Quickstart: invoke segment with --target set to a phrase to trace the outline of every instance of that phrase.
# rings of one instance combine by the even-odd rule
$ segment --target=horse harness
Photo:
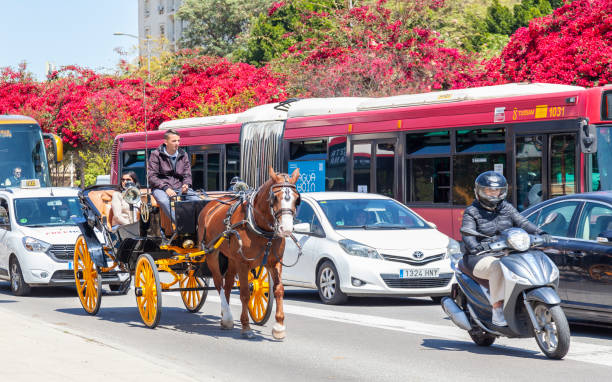
[[[272,185],[268,196],[270,213],[274,220],[274,225],[271,231],[265,230],[258,226],[255,220],[254,200],[259,190],[251,190],[247,192],[241,191],[233,198],[222,203],[226,205],[232,202],[223,221],[225,225],[225,230],[216,237],[211,243],[216,243],[223,236],[228,237],[235,236],[238,242],[239,246],[238,252],[244,260],[248,262],[257,259],[258,256],[252,258],[248,258],[243,254],[241,237],[236,228],[245,225],[256,234],[267,239],[267,241],[262,260],[262,266],[258,273],[262,272],[263,267],[266,263],[270,252],[273,240],[279,238],[276,227],[279,225],[278,218],[285,214],[290,214],[294,217],[294,211],[289,208],[281,208],[277,211],[274,211],[274,195],[278,192],[283,192],[283,198],[290,201],[290,190],[297,191],[295,185],[286,181]],[[231,225],[231,219],[239,207],[246,204],[246,218]],[[302,250],[301,246],[293,234],[290,235],[298,249],[298,256],[294,264],[288,265],[283,264],[281,260],[277,258],[283,266],[289,267],[294,266],[302,255]],[[298,198],[295,205],[296,207],[300,204],[301,200],[298,192]],[[205,247],[203,249],[208,251],[211,249]],[[256,275],[257,279],[260,274]]]

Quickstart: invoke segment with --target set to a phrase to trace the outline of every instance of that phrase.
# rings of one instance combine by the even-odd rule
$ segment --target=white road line
[[[453,326],[437,325],[416,321],[396,319],[369,315],[335,311],[324,309],[312,308],[284,303],[284,313],[319,319],[345,323],[414,334],[422,336],[428,336],[459,341],[472,342],[467,332]],[[568,359],[605,366],[612,367],[612,346],[608,346],[579,342],[572,339],[569,352],[565,359]],[[512,339],[500,338],[494,346],[522,351],[526,350],[540,352],[534,339]],[[212,292],[206,299],[220,304],[220,298]],[[240,302],[233,298],[229,305],[240,306]],[[517,343],[520,343],[521,347],[517,347]]]

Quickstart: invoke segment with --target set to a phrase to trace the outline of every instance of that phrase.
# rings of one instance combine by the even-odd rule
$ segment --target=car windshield
[[[53,197],[25,198],[15,199],[14,203],[15,211],[15,219],[17,223],[22,226],[35,227],[75,225],[71,218],[76,217],[81,215],[81,209],[77,196],[72,197]]]
[[[388,199],[345,199],[343,200],[326,200],[318,202],[331,225],[336,229],[402,229],[431,228],[427,223],[406,207],[394,200]]]

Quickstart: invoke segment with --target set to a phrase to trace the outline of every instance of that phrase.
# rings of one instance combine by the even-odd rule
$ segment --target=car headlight
[[[25,236],[27,237],[23,237],[22,241],[24,246],[26,250],[34,252],[46,252],[51,246],[51,244],[45,242],[34,238],[33,237],[29,237]]]
[[[371,258],[376,259],[383,260],[382,256],[378,252],[376,249],[348,239],[343,239],[338,242],[340,246],[347,254],[355,256]]]
[[[512,248],[518,251],[525,251],[529,249],[531,244],[529,234],[528,236],[527,232],[521,229],[511,229],[507,234],[506,243]]]

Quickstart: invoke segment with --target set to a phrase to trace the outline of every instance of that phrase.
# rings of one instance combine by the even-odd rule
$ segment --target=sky
[[[46,80],[46,62],[50,62],[57,66],[76,65],[103,72],[112,72],[116,67],[121,57],[114,49],[118,47],[128,54],[125,58],[131,62],[136,59],[138,42],[135,38],[112,35],[116,32],[138,35],[138,0],[0,0],[0,68],[9,66],[15,69],[24,60],[27,64],[27,70],[33,73],[38,80]]]

